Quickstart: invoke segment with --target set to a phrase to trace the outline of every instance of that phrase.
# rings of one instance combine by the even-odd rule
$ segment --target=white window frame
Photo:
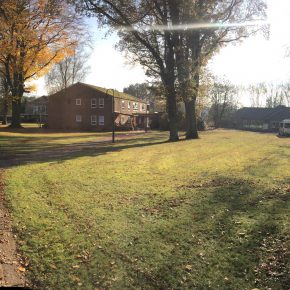
[[[104,102],[105,104],[104,99],[104,98],[99,98],[99,108],[104,108]]]
[[[131,108],[131,103],[132,102],[128,101],[128,110],[132,109]]]
[[[91,115],[91,125],[93,126],[97,125],[97,116],[95,115]]]
[[[138,102],[133,102],[133,109],[134,111],[138,111],[139,106]]]
[[[99,119],[99,125],[102,126],[104,125],[105,121],[105,119],[103,115],[99,115],[98,121]]]
[[[76,105],[80,105],[79,106],[81,105],[81,100],[82,99],[78,98],[76,100]]]
[[[97,99],[95,98],[91,98],[91,108],[97,108]]]
[[[81,123],[82,121],[82,115],[76,115],[76,121],[77,123]]]
[[[124,111],[125,109],[125,101],[123,99],[121,102],[121,107]]]

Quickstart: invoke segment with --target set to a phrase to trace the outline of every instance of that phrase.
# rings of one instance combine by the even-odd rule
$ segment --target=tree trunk
[[[8,109],[8,102],[6,98],[4,98],[3,111],[3,118],[2,125],[7,125],[7,121]]]
[[[22,128],[21,123],[21,118],[20,120],[21,112],[21,97],[18,97],[14,99],[16,100],[12,100],[12,119],[10,127],[13,128]]]
[[[3,116],[2,125],[7,125],[7,114],[4,114]]]
[[[170,133],[169,140],[171,142],[179,141],[178,131],[177,124],[177,114],[176,95],[175,89],[174,87],[172,88],[168,88],[167,95],[168,93],[167,99],[168,117],[169,125],[169,129]]]
[[[196,99],[192,99],[192,100],[185,101],[185,105],[186,123],[186,139],[197,139],[199,138],[197,129],[196,114]]]

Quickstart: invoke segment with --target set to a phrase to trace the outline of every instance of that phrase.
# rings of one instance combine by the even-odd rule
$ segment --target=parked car
[[[280,121],[279,131],[279,135],[283,136],[288,135],[290,135],[290,119],[287,119],[283,120],[281,123]]]

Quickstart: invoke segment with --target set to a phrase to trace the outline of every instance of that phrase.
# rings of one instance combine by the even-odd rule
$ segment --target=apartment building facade
[[[50,96],[48,103],[48,128],[54,130],[92,131],[108,131],[112,129],[113,119],[117,128],[134,129],[138,128],[143,129],[148,123],[146,115],[148,113],[146,102],[130,95],[113,90],[82,83],[77,83]]]

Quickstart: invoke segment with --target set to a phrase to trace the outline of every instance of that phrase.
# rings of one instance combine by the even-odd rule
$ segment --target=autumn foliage
[[[82,24],[80,19],[76,15],[70,6],[63,1],[49,0],[9,0],[0,3],[0,71],[1,77],[7,81],[12,98],[12,127],[20,127],[20,106],[23,93],[29,89],[31,85],[30,82],[42,76],[48,72],[53,64],[61,61],[64,57],[74,54],[74,49],[78,42],[79,35],[82,30]]]

